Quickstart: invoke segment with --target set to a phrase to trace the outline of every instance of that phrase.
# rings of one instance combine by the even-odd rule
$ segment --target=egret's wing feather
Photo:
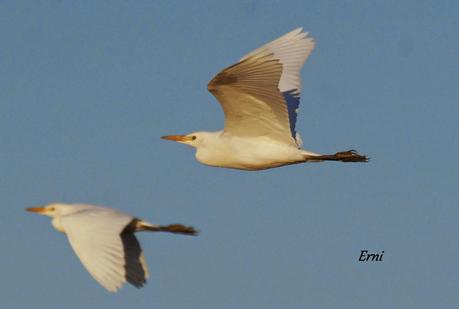
[[[220,102],[225,114],[225,126],[224,131],[233,134],[241,136],[267,136],[284,142],[291,139],[289,129],[287,109],[282,96],[277,89],[277,85],[282,71],[282,67],[278,60],[274,59],[272,54],[262,53],[248,58],[237,64],[227,68],[214,77],[208,86],[209,90]]]
[[[74,214],[62,217],[61,221],[72,247],[84,266],[93,277],[98,282],[110,292],[114,292],[120,288],[126,280],[136,282],[135,286],[141,286],[141,274],[132,263],[134,256],[143,260],[141,249],[134,235],[123,237],[120,235],[129,234],[125,229],[134,218],[130,216],[117,211],[100,207],[94,207]],[[148,271],[144,271],[144,275],[143,283],[148,275]]]
[[[300,27],[254,50],[241,58],[241,61],[261,52],[268,51],[274,54],[274,58],[278,59],[283,66],[283,70],[281,78],[279,82],[279,90],[282,92],[289,91],[296,89],[299,93],[301,90],[301,83],[300,72],[302,67],[314,48],[315,47],[315,43],[312,37],[308,36],[309,34]]]
[[[295,126],[301,86],[300,71],[304,63],[314,46],[314,41],[299,28],[253,51],[242,58],[240,62],[223,70],[212,79],[208,86],[209,91],[213,93],[222,105],[225,115],[225,131],[240,135],[263,136],[268,136],[286,143],[296,144],[295,137],[296,137]]]

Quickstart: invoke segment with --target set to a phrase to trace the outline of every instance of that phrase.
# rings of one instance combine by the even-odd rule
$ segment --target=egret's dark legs
[[[353,150],[348,150],[350,151],[338,152],[332,155],[327,155],[309,156],[305,157],[306,161],[331,161],[352,162],[368,162],[369,159],[366,156],[358,154],[357,151]]]

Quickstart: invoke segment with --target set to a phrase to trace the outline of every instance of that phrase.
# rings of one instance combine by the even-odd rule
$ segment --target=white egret
[[[223,109],[225,116],[224,130],[214,132],[196,132],[185,135],[169,135],[161,138],[182,143],[196,148],[196,159],[206,165],[247,170],[260,170],[298,163],[328,161],[357,162],[367,162],[368,158],[352,150],[329,155],[322,155],[302,149],[302,141],[300,136],[295,130],[295,126],[301,91],[300,71],[304,63],[315,46],[314,40],[305,33],[302,28],[298,28],[244,56],[239,62],[221,71],[208,83],[208,90],[217,98]]]
[[[54,228],[58,231],[66,234],[72,248],[84,266],[94,279],[110,292],[116,292],[124,283],[128,282],[138,288],[142,287],[149,276],[147,265],[143,255],[141,247],[133,232],[141,231],[166,232],[189,235],[196,235],[197,231],[192,227],[176,224],[164,226],[153,224],[116,210],[99,206],[76,204],[62,204],[56,203],[41,207],[27,208],[26,210],[51,217]]]

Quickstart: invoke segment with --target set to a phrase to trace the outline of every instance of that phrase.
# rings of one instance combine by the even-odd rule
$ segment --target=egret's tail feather
[[[162,232],[167,232],[177,234],[191,235],[196,236],[199,232],[193,228],[193,227],[180,224],[171,224],[169,225],[164,226],[154,225],[146,225],[142,226],[143,230],[149,231]]]
[[[330,155],[314,155],[306,156],[305,159],[307,161],[317,162],[320,161],[331,161],[352,162],[368,162],[369,158],[364,155],[362,155],[358,154],[356,150],[348,150],[350,151],[338,152],[336,154]]]

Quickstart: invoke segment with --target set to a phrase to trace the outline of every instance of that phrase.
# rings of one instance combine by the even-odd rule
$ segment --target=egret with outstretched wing
[[[189,235],[196,235],[197,231],[193,228],[179,224],[175,224],[164,226],[153,224],[116,210],[99,206],[76,204],[60,204],[56,203],[41,207],[29,208],[25,210],[51,217],[55,229],[66,234],[72,248],[84,266],[94,279],[106,289],[111,292],[116,292],[126,281],[138,288],[143,286],[149,276],[148,268],[139,243],[134,233],[140,231],[166,232]]]
[[[300,70],[315,46],[314,40],[299,28],[245,55],[239,62],[221,71],[208,83],[208,90],[219,100],[225,115],[225,123],[223,131],[211,132],[197,132],[185,135],[168,135],[161,138],[182,143],[196,148],[196,159],[206,165],[247,170],[260,170],[298,163],[328,161],[357,162],[368,162],[367,156],[359,155],[354,149],[330,155],[325,155],[303,150],[301,138],[295,128],[301,90]]]

